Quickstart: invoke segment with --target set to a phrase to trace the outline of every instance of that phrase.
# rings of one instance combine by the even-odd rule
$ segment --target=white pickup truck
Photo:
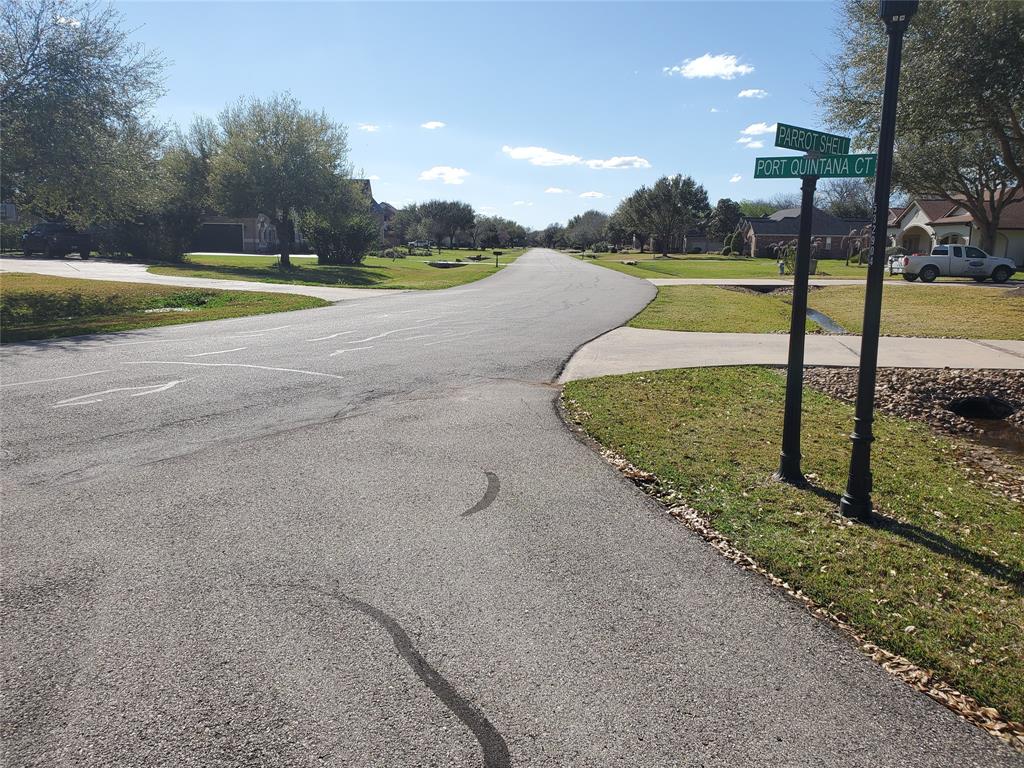
[[[1009,259],[994,257],[974,246],[949,244],[934,246],[929,255],[916,254],[893,258],[890,267],[891,274],[901,274],[906,281],[914,281],[920,278],[923,282],[930,283],[940,276],[970,277],[979,282],[991,278],[994,282],[1001,283],[1006,282],[1017,270],[1015,263]]]

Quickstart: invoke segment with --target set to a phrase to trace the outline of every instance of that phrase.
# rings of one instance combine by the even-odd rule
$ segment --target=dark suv
[[[84,233],[79,233],[73,226],[60,222],[41,222],[22,234],[22,251],[27,258],[37,252],[49,258],[63,257],[72,252],[78,252],[83,260],[89,257],[92,245],[91,235]]]

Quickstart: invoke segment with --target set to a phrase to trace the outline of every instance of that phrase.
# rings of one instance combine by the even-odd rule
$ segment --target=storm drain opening
[[[947,409],[958,416],[968,419],[1003,420],[1015,413],[1017,409],[1010,403],[1003,399],[992,395],[984,396],[971,396],[954,399],[947,404]]]

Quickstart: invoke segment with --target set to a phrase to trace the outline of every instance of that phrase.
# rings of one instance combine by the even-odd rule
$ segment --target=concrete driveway
[[[142,283],[186,287],[195,287],[228,290],[296,294],[315,297],[333,302],[387,295],[396,295],[403,292],[389,289],[351,288],[270,283],[254,281],[226,280],[161,275],[148,273],[146,265],[99,259],[82,260],[78,259],[29,259],[18,257],[2,257],[0,261],[0,272],[18,272],[84,279]]]

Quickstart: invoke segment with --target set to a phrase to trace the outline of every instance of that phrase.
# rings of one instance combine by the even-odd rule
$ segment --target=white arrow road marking
[[[52,407],[57,408],[88,403],[102,402],[101,396],[123,391],[148,390],[144,392],[139,392],[130,396],[134,397],[162,392],[170,389],[186,380],[174,380],[164,384],[135,386],[133,387],[119,387],[74,397],[59,401]],[[86,400],[88,397],[93,399]]]
[[[59,377],[46,379],[0,384],[0,387],[6,387],[46,383],[96,375],[113,371],[110,369],[105,369],[96,371]]]
[[[374,345],[369,345],[371,346],[357,347],[344,349],[340,349],[330,354],[331,357],[344,353],[375,348]]]
[[[353,330],[348,331],[340,332],[332,334],[327,336],[309,339],[306,341],[312,342],[332,339],[340,336],[347,335],[357,332]]]
[[[224,350],[214,351],[186,355],[186,357],[199,357],[212,355],[216,355],[239,351],[247,349],[247,347],[241,347]]]
[[[155,389],[145,392],[141,392],[130,395],[130,397],[135,397],[144,396],[166,391],[185,380],[174,380]]]
[[[257,369],[272,371],[297,373],[301,374],[339,379],[343,379],[343,376],[327,373],[304,370],[265,366],[250,364],[228,363],[211,363],[180,361],[128,361],[123,364],[132,365],[178,365],[212,367],[233,367]]]
[[[422,326],[421,325],[396,329],[378,334],[376,335],[359,340],[350,341],[344,343],[351,344],[357,344],[386,337],[392,334],[404,331],[413,330],[421,330],[427,326]]]

